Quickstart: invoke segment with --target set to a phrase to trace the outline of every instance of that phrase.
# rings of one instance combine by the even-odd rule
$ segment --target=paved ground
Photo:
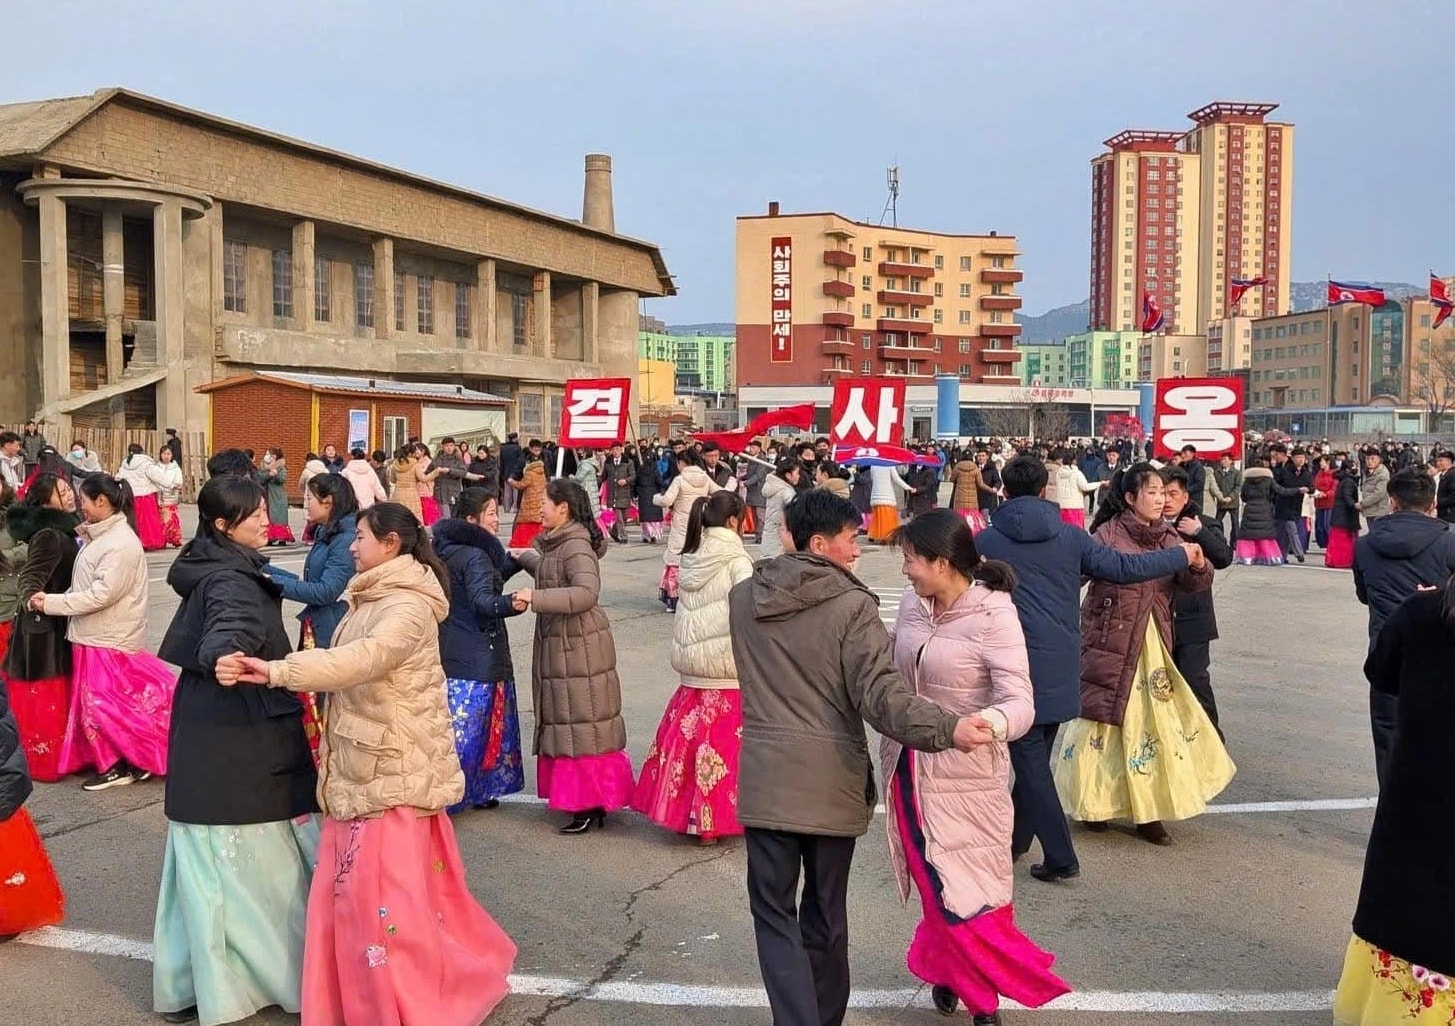
[[[1040,885],[1018,867],[1016,913],[1027,934],[1059,955],[1058,969],[1078,990],[1052,1010],[1006,1012],[1007,1022],[1061,1026],[1243,1023],[1325,1024],[1357,887],[1375,790],[1361,666],[1366,623],[1346,573],[1319,568],[1315,556],[1307,567],[1234,569],[1220,574],[1215,590],[1223,639],[1214,646],[1214,678],[1238,775],[1219,801],[1227,810],[1172,827],[1175,846],[1155,849],[1126,832],[1076,835],[1084,876],[1070,885]],[[741,843],[706,849],[662,833],[634,816],[615,816],[605,832],[572,839],[555,834],[559,819],[528,800],[462,816],[456,825],[474,893],[519,943],[516,990],[490,1022],[539,1026],[766,1024],[745,898]],[[88,795],[71,781],[40,786],[31,806],[68,890],[68,929],[0,947],[5,1021],[40,1026],[151,1023],[149,944],[165,829],[160,782]],[[931,1023],[938,1019],[902,960],[917,915],[897,902],[880,820],[858,848],[850,899],[856,1024]],[[673,685],[665,639],[671,619],[654,599],[662,549],[635,544],[617,547],[604,564],[606,602],[615,627],[632,756],[639,765]],[[890,552],[869,551],[859,567],[863,578],[892,601],[899,593],[898,559]],[[167,554],[154,554],[151,635],[158,642],[177,603],[164,583]],[[528,680],[529,615],[511,623],[518,673]],[[274,1012],[249,1023],[294,1023],[297,1018]],[[301,549],[277,557],[292,569],[301,566]],[[526,687],[520,712],[528,735],[531,715]]]

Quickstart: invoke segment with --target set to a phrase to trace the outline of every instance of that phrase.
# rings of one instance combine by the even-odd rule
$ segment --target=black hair
[[[23,505],[38,507],[48,506],[52,499],[60,482],[65,479],[56,474],[42,473],[31,480],[23,501]]]
[[[490,501],[497,501],[495,496],[488,490],[482,487],[470,487],[462,490],[453,507],[454,516],[462,520],[480,516]]]
[[[280,459],[285,459],[284,452],[281,446],[274,446],[266,449],[264,454],[271,454]]]
[[[139,443],[134,442],[129,444],[127,449],[128,453],[128,457],[134,455],[145,453],[145,448]]]
[[[1401,509],[1423,512],[1428,511],[1435,500],[1436,492],[1436,482],[1426,473],[1417,468],[1412,467],[1396,472],[1390,479],[1386,487],[1387,495],[1397,503]]]
[[[831,460],[816,461],[815,470],[820,471],[829,479],[837,479],[848,480],[850,476],[848,468]]]
[[[115,512],[123,514],[132,530],[136,529],[134,502],[132,490],[127,482],[118,480],[107,474],[98,473],[89,475],[82,480],[79,487],[81,494],[93,501],[103,498],[107,500]]]
[[[1184,490],[1189,490],[1189,478],[1187,473],[1182,467],[1168,464],[1159,471],[1164,484],[1178,483]]]
[[[694,553],[699,549],[704,529],[712,527],[725,527],[730,519],[737,518],[740,529],[744,511],[744,501],[735,491],[720,490],[708,496],[700,496],[694,502],[691,508],[682,554]]]
[[[375,462],[383,463],[386,460],[387,456],[384,450],[380,449],[377,449],[372,452],[371,457]]]
[[[226,538],[226,532],[232,530],[257,512],[264,499],[263,489],[251,479],[232,475],[225,475],[207,481],[198,494],[198,536],[219,540]],[[219,519],[225,522],[225,528],[219,532],[214,522]]]
[[[1098,509],[1090,529],[1092,532],[1118,515],[1131,509],[1125,498],[1127,494],[1137,495],[1144,488],[1147,482],[1153,479],[1161,480],[1161,472],[1149,462],[1142,461],[1120,470],[1114,475],[1108,485],[1107,494]]]
[[[332,500],[332,505],[326,526],[332,528],[342,517],[359,512],[357,495],[352,486],[343,475],[336,473],[314,474],[308,481],[308,489],[318,500]]]
[[[800,460],[805,451],[811,454],[816,458],[817,452],[815,444],[811,442],[802,442],[793,447],[793,451],[799,454]]]
[[[788,474],[797,469],[802,474],[804,470],[803,462],[795,456],[782,456],[777,461],[774,472],[778,478],[786,481]]]
[[[452,436],[446,436],[441,439],[441,445],[448,444],[456,444],[456,439]]]
[[[1197,447],[1191,444],[1186,444],[1181,448],[1180,453],[1185,454],[1191,453],[1194,457],[1198,455]]]
[[[21,436],[15,432],[9,431],[0,432],[0,445],[22,442]]]
[[[699,452],[689,447],[685,447],[674,454],[676,461],[687,466],[700,468],[704,467],[704,462]]]
[[[721,452],[720,446],[716,442],[709,440],[701,444],[699,451],[703,454],[711,452]]]
[[[366,458],[366,451],[362,448],[355,448],[349,451],[350,459],[358,460],[362,460]]]
[[[250,456],[244,450],[237,448],[227,448],[216,453],[208,459],[206,466],[209,477],[213,478],[228,475],[250,477],[254,470]]]
[[[850,500],[821,489],[813,489],[798,496],[784,508],[785,525],[793,540],[795,549],[800,552],[808,552],[811,539],[815,536],[834,537],[849,528],[859,529],[862,523],[862,515]]]
[[[1005,494],[1010,498],[1030,496],[1039,496],[1047,486],[1049,474],[1044,462],[1031,456],[1018,455],[1006,463],[1000,473]]]
[[[978,552],[972,531],[962,517],[950,510],[941,508],[924,513],[898,528],[889,538],[891,544],[928,560],[942,559],[967,580],[980,582],[993,591],[1012,591],[1018,579],[1010,565],[999,560],[985,560]]]
[[[546,496],[548,501],[557,504],[563,503],[567,505],[570,519],[582,525],[588,532],[593,549],[600,553],[604,544],[604,536],[593,512],[585,489],[576,481],[566,478],[554,478],[547,483]]]
[[[391,534],[398,536],[400,554],[411,556],[434,573],[446,595],[450,595],[451,583],[449,572],[434,550],[429,533],[409,508],[397,502],[379,502],[359,515],[359,524],[366,525],[375,538],[382,539]]]

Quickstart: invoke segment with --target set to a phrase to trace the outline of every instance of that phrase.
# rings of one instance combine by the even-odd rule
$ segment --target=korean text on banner
[[[1213,378],[1159,378],[1155,385],[1154,455],[1159,459],[1169,459],[1187,445],[1195,446],[1199,459],[1214,460],[1227,453],[1237,460],[1241,460],[1243,448],[1244,380],[1237,376]]]
[[[832,444],[850,446],[901,445],[904,431],[906,383],[878,378],[854,378],[835,381],[830,420]]]
[[[565,447],[599,449],[627,440],[631,382],[630,378],[601,378],[597,379],[569,379],[565,384],[559,444]]]
[[[793,241],[791,237],[776,237],[771,239],[771,262],[770,279],[771,303],[770,362],[793,362],[792,317],[792,251]]]

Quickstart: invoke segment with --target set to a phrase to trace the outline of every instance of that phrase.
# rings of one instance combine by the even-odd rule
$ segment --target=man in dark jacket
[[[890,639],[880,619],[877,598],[847,569],[858,557],[859,511],[847,500],[815,488],[787,506],[786,523],[796,551],[757,563],[752,577],[734,586],[729,597],[730,628],[743,705],[738,815],[745,828],[749,898],[761,971],[775,1026],[836,1026],[843,1021],[850,994],[846,898],[855,841],[868,830],[877,797],[863,722],[909,747],[924,751],[965,750],[992,738],[995,728],[981,716],[959,717],[917,696],[895,669]]]
[[[1206,467],[1199,458],[1196,447],[1190,444],[1182,447],[1177,462],[1187,477],[1187,489],[1190,500],[1200,515],[1203,509],[1206,478]]]
[[[1041,499],[1049,477],[1044,463],[1032,456],[1017,456],[1000,472],[1008,500],[991,514],[991,525],[976,537],[976,547],[983,558],[1003,560],[1015,569],[1019,583],[1011,594],[1025,634],[1035,701],[1035,722],[1028,734],[1009,745],[1015,779],[1012,794],[1015,816],[1012,846],[1014,854],[1026,853],[1035,837],[1040,839],[1044,861],[1031,867],[1032,875],[1046,882],[1078,876],[1079,864],[1051,774],[1050,759],[1059,725],[1080,715],[1080,589],[1082,576],[1129,584],[1172,575],[1188,567],[1195,544],[1149,553],[1120,553],[1095,541],[1085,532],[1061,520],[1058,504]]]
[[[766,512],[766,501],[762,490],[771,469],[763,462],[757,462],[763,459],[761,445],[755,441],[746,445],[746,455],[753,458],[742,461],[745,468],[743,482],[746,493],[746,503],[751,510],[755,525],[755,541],[761,544],[763,520]]]
[[[434,497],[439,507],[440,517],[445,518],[453,517],[453,505],[468,482],[474,484],[474,476],[470,472],[454,438],[447,436],[442,439],[440,451],[435,454],[432,469],[445,471],[434,481]]]
[[[1308,465],[1307,453],[1301,449],[1295,449],[1290,459],[1278,460],[1283,454],[1275,450],[1274,483],[1274,517],[1277,535],[1285,560],[1291,554],[1301,563],[1305,562],[1305,552],[1298,524],[1302,521],[1304,496],[1314,492],[1314,469]]]
[[[1386,619],[1421,586],[1442,586],[1455,571],[1455,531],[1434,516],[1435,484],[1429,476],[1416,468],[1396,473],[1389,481],[1388,490],[1391,512],[1370,521],[1368,532],[1355,542],[1353,573],[1357,599],[1369,607],[1369,635],[1371,649]],[[1399,703],[1396,696],[1371,688],[1370,707],[1377,776],[1382,787],[1394,744]]]
[[[1174,634],[1173,661],[1219,734],[1223,738],[1210,679],[1210,642],[1218,638],[1212,589],[1193,592],[1178,591],[1173,600]],[[1206,558],[1217,571],[1232,565],[1234,553],[1223,534],[1219,521],[1202,513],[1201,508],[1191,499],[1184,467],[1167,467],[1161,472],[1165,490],[1164,518],[1176,528],[1183,541],[1200,544]]]
[[[611,530],[612,539],[623,544],[628,541],[626,528],[629,509],[634,498],[638,466],[635,459],[626,457],[622,443],[616,443],[611,446],[602,471],[602,480],[606,483],[608,507],[614,511],[615,517]]]
[[[510,432],[507,436],[507,440],[500,446],[498,459],[500,471],[499,492],[502,498],[502,508],[508,512],[514,510],[517,504],[518,490],[507,486],[507,481],[517,478],[525,463],[517,432]]]
[[[1438,473],[1436,506],[1439,519],[1447,523],[1455,523],[1455,469],[1451,469],[1455,458],[1449,450],[1438,452],[1434,458],[1435,467]]]

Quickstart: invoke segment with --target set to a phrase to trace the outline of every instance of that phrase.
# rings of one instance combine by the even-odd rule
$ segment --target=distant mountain
[[[1297,313],[1325,308],[1327,304],[1327,280],[1321,280],[1312,282],[1296,282],[1291,284],[1291,312]],[[1400,299],[1415,295],[1423,295],[1426,291],[1425,287],[1407,283],[1387,282],[1371,282],[1370,284],[1385,289],[1387,299]]]
[[[1022,327],[1021,344],[1057,342],[1069,336],[1086,332],[1090,317],[1089,299],[1076,303],[1056,308],[1036,316],[1020,316],[1019,321]]]
[[[731,322],[713,322],[707,323],[668,326],[667,333],[671,335],[684,336],[700,335],[711,336],[736,336],[736,324]]]

